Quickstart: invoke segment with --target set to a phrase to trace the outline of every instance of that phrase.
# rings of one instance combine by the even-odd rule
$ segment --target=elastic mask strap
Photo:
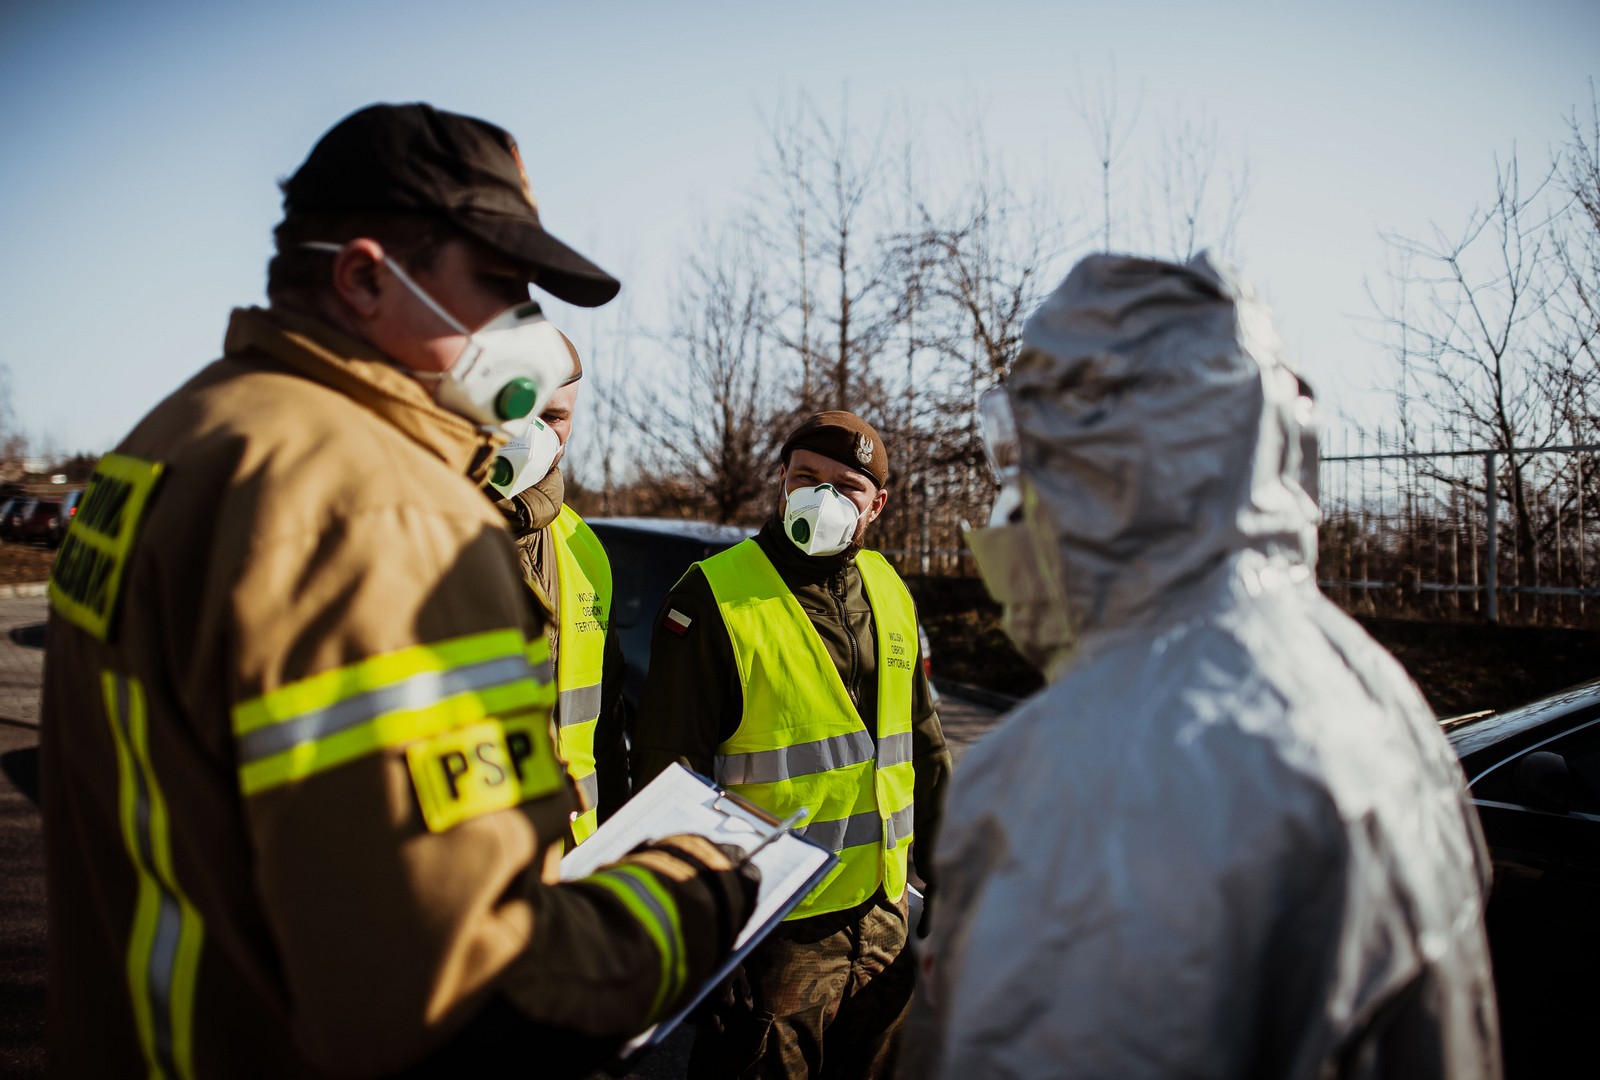
[[[397,261],[386,255],[384,262],[400,281],[421,300],[452,329],[461,334],[470,337],[473,332],[454,317],[414,281]],[[324,242],[304,242],[300,246],[307,249],[328,252],[336,254],[343,249],[341,245]]]

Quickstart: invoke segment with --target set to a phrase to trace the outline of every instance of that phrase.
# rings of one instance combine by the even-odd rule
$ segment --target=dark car
[[[0,539],[10,539],[9,525],[12,512],[19,508],[24,499],[17,497],[10,497],[0,500]]]
[[[1494,886],[1487,912],[1508,1077],[1595,1075],[1600,1059],[1587,1031],[1600,1011],[1600,678],[1504,714],[1484,713],[1444,720],[1446,732],[1462,763],[1494,864]]]
[[[63,504],[60,500],[40,498],[33,501],[22,518],[15,539],[28,543],[53,543],[62,529]]]
[[[3,521],[0,521],[0,537],[13,542],[22,542],[26,539],[23,533],[25,523],[31,518],[40,500],[24,497],[15,500],[8,506]]]
[[[663,599],[689,566],[755,534],[756,528],[669,519],[621,518],[586,519],[607,550],[613,574],[612,615],[628,665],[624,692],[630,711],[637,707],[649,661],[653,622]],[[925,674],[930,668],[928,639],[918,626]]]
[[[47,538],[47,542],[52,546],[60,545],[78,510],[83,494],[82,488],[65,493],[60,510]]]
[[[606,548],[613,575],[612,617],[627,661],[627,677],[623,693],[631,710],[637,707],[649,661],[653,621],[662,600],[690,565],[725,549],[754,534],[754,528],[678,520],[634,518],[599,518],[586,520]]]

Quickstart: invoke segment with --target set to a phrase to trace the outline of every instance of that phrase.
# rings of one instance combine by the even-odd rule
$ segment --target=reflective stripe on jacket
[[[592,1040],[627,1037],[657,1018],[687,982],[683,958],[710,952],[707,916],[679,882],[655,873],[647,905],[615,893],[616,867],[581,883],[557,884],[556,866],[574,805],[549,726],[555,688],[545,627],[498,514],[468,479],[490,448],[477,426],[438,407],[422,385],[369,348],[308,317],[255,309],[234,314],[224,355],[155,408],[98,467],[53,573],[40,757],[50,920],[48,1027],[52,1072],[66,1076],[377,1075],[410,1067],[460,1032],[496,998],[545,1031],[540,1054],[585,1053]]]
[[[840,863],[788,918],[794,919],[853,907],[871,896],[881,883],[890,900],[903,895],[913,823],[911,692],[917,638],[913,600],[883,556],[863,550],[856,560],[877,626],[878,680],[876,738],[867,730],[817,632],[757,543],[747,540],[698,564],[712,591],[732,643],[743,694],[744,712],[737,730],[716,751],[717,782],[782,818],[804,806],[809,812],[802,833],[840,854]]]
[[[598,817],[599,787],[596,772],[595,734],[601,710],[606,631],[610,620],[612,577],[608,557],[598,538],[574,511],[564,505],[549,530],[556,561],[559,591],[559,639],[557,651],[558,723],[558,748],[584,804],[572,823],[573,840],[580,843],[595,831]]]

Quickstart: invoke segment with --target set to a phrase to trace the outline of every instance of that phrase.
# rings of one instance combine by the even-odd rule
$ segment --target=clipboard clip
[[[809,807],[801,807],[782,820],[768,810],[734,793],[720,787],[714,781],[693,769],[687,758],[681,757],[677,763],[718,792],[712,804],[713,809],[726,813],[723,803],[728,803],[769,826],[768,830],[753,848],[749,849],[739,864],[747,863],[757,853],[784,834],[805,821],[810,815]]]
[[[757,853],[801,823],[809,816],[809,809],[802,806],[782,821],[777,823],[751,848],[746,851],[738,865],[742,865],[751,861]]]
[[[778,825],[780,820],[776,815],[762,807],[734,793],[718,787],[716,798],[713,803],[713,809],[726,812],[722,804],[726,802],[748,814],[770,825]]]

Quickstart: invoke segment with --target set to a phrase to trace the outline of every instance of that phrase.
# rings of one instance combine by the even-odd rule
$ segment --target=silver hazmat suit
[[[1020,442],[1022,505],[1043,591],[1065,606],[1078,651],[1050,668],[1057,678],[968,754],[955,775],[937,858],[941,888],[901,1076],[950,1078],[1139,1077],[1499,1077],[1496,1012],[1482,914],[1489,864],[1458,765],[1423,698],[1395,660],[1315,588],[1315,435],[1300,381],[1281,362],[1268,317],[1243,284],[1203,255],[1184,266],[1107,255],[1084,259],[1026,324],[1023,353],[1006,383]]]

